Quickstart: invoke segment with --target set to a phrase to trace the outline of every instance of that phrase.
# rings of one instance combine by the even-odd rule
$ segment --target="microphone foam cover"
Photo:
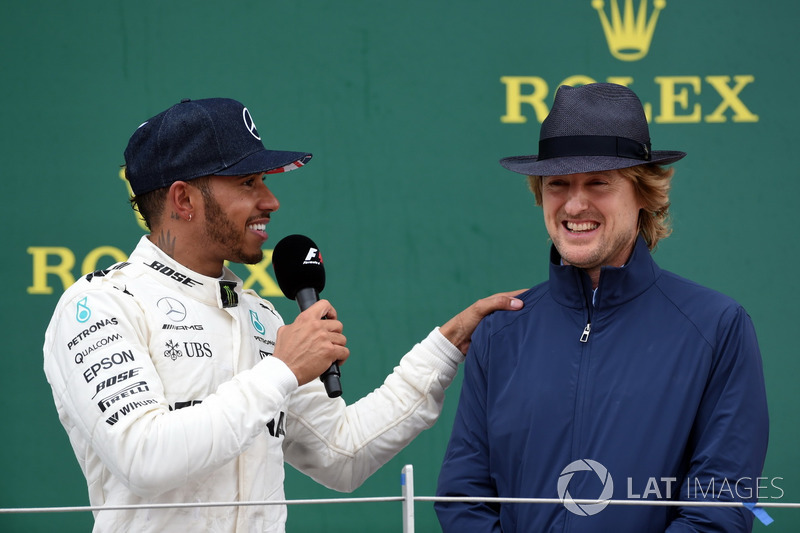
[[[272,262],[277,282],[281,290],[287,298],[294,300],[298,291],[305,288],[314,288],[318,293],[322,291],[325,285],[325,273],[321,255],[317,246],[311,239],[303,235],[295,234],[284,238],[274,247]]]

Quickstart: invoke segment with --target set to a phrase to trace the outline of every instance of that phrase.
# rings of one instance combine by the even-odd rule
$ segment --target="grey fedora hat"
[[[678,161],[687,154],[680,151],[651,151],[649,130],[642,104],[634,92],[624,86],[606,83],[596,83],[577,87],[561,86],[557,91],[552,109],[543,122],[540,130],[539,151],[537,155],[507,157],[500,160],[502,166],[515,172],[526,175],[561,175],[627,168],[643,164],[668,164]]]

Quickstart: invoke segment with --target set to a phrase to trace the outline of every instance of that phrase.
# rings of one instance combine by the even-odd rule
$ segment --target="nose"
[[[259,192],[259,198],[257,206],[261,211],[273,212],[278,210],[280,206],[278,199],[266,185],[262,183],[262,186]]]
[[[587,210],[589,204],[586,192],[582,186],[578,184],[572,184],[569,189],[568,194],[567,201],[565,202],[564,209],[569,216],[573,216],[578,215]]]

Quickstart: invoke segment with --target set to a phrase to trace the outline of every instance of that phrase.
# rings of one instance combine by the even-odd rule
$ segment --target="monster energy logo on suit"
[[[229,281],[220,281],[220,296],[223,308],[237,307],[238,303],[238,296],[235,291],[236,283]]]

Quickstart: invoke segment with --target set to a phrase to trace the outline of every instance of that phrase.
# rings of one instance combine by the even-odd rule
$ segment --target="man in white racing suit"
[[[92,506],[283,500],[284,460],[329,488],[350,492],[437,419],[447,388],[464,358],[471,333],[482,317],[496,309],[517,309],[521,303],[507,292],[477,301],[411,349],[379,389],[349,406],[340,398],[329,398],[318,377],[334,362],[343,363],[350,355],[334,308],[325,299],[314,304],[286,326],[272,305],[250,290],[242,290],[242,281],[223,265],[225,260],[250,263],[260,262],[266,224],[279,204],[261,178],[303,166],[312,154],[265,150],[248,110],[233,99],[183,101],[144,123],[133,135],[126,151],[126,174],[135,196],[132,200],[150,227],[127,261],[83,277],[63,294],[47,330],[44,347],[44,370],[53,391],[56,407],[86,479]],[[285,505],[97,510],[94,531],[154,532],[177,531],[240,532],[284,531]]]

